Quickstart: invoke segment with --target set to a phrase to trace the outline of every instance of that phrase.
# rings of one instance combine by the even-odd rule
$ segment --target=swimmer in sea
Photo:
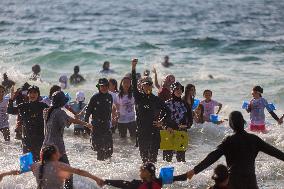
[[[103,69],[99,72],[103,74],[108,74],[115,73],[114,70],[110,69],[110,62],[109,61],[105,61],[103,64]]]
[[[174,63],[169,62],[169,56],[165,56],[164,58],[164,62],[162,62],[162,66],[166,67],[167,68],[174,65],[172,64]]]
[[[2,86],[6,87],[5,88],[5,93],[8,93],[10,89],[11,89],[14,84],[15,86],[15,82],[9,79],[6,72],[5,74],[4,72],[3,77]]]
[[[35,81],[41,81],[40,73],[41,71],[41,67],[37,64],[33,66],[32,67],[32,72],[33,72],[30,77],[30,80]]]
[[[75,66],[74,69],[74,74],[72,74],[69,80],[71,85],[75,85],[82,84],[84,81],[85,83],[85,80],[83,76],[79,74],[80,68],[79,66]]]

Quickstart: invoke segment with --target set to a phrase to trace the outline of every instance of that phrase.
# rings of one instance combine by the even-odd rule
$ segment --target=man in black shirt
[[[92,114],[92,124],[94,127],[92,134],[92,144],[94,149],[97,150],[97,159],[102,161],[107,159],[111,157],[113,152],[113,143],[112,134],[110,129],[111,117],[113,101],[112,95],[108,93],[109,83],[105,77],[99,80],[97,85],[99,92],[93,95],[86,109],[85,122],[89,122],[89,118]]]
[[[211,165],[219,159],[223,154],[226,158],[227,165],[230,171],[229,184],[229,189],[258,189],[256,177],[255,172],[255,159],[260,151],[284,161],[284,153],[272,146],[265,142],[257,136],[252,134],[247,133],[244,129],[245,120],[240,112],[235,111],[230,114],[229,123],[230,127],[234,130],[235,134],[224,139],[222,143],[218,146],[216,150],[212,152],[192,170],[187,173],[189,179],[191,179],[195,173],[197,174],[205,169]]]

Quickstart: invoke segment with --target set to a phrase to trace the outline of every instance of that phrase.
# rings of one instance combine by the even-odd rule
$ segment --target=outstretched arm
[[[263,140],[258,137],[258,141],[257,143],[259,146],[259,150],[267,154],[283,161],[284,161],[284,153],[278,149],[267,143],[263,141]]]
[[[127,188],[130,184],[130,182],[129,181],[121,180],[105,180],[104,183],[104,185],[108,185],[119,188]]]
[[[17,170],[13,170],[11,171],[5,172],[0,174],[0,183],[2,181],[3,177],[13,175],[19,175],[20,173],[21,172]]]
[[[69,176],[72,174],[76,174],[81,176],[90,178],[91,179],[96,181],[98,185],[101,185],[102,181],[101,179],[100,179],[96,176],[84,170],[78,169],[79,168],[74,168],[66,164],[61,163],[59,164],[58,165],[60,170],[64,171],[65,172],[69,173],[68,177]]]

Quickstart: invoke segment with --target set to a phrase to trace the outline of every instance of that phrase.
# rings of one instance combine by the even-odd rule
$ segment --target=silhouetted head
[[[3,80],[8,80],[8,78],[7,73],[4,73],[3,76]]]
[[[110,62],[109,61],[105,61],[103,64],[103,70],[109,70],[110,68]]]
[[[229,117],[229,124],[230,126],[236,133],[244,131],[244,126],[246,123],[246,122],[243,117],[242,113],[238,111],[235,111],[231,112],[231,113]]]
[[[34,74],[39,74],[41,71],[41,69],[39,65],[37,63],[36,65],[32,66],[32,70]]]
[[[79,66],[75,66],[74,69],[74,74],[78,74],[80,70]]]
[[[66,104],[69,100],[69,98],[65,96],[67,95],[63,94],[65,93],[61,91],[56,91],[58,92],[53,93],[52,98],[52,105],[55,107],[61,108],[62,107],[66,105]]]
[[[219,164],[214,170],[214,176],[213,174],[212,179],[216,182],[214,183],[219,184],[224,183],[224,185],[227,185],[228,184],[229,172],[226,166],[221,164]]]

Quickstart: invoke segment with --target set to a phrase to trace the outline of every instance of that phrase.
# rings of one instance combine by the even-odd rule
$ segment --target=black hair
[[[262,95],[261,95],[263,92],[263,88],[260,86],[254,86],[253,89],[253,91],[255,91],[259,93],[260,97],[262,97]]]
[[[8,79],[7,73],[4,73],[3,76],[4,81],[6,79]]]
[[[230,113],[229,118],[229,125],[234,131],[235,133],[244,131],[244,126],[246,123],[246,122],[243,117],[242,113],[238,111],[234,111]]]
[[[41,189],[42,187],[43,175],[44,171],[44,167],[47,162],[51,160],[52,155],[54,155],[58,150],[56,146],[52,145],[48,145],[44,147],[43,147],[41,151],[41,164],[39,168],[39,180],[38,189]]]
[[[122,98],[124,93],[123,92],[123,88],[122,84],[125,79],[129,79],[130,80],[130,84],[131,83],[131,79],[127,77],[125,77],[121,80],[119,88],[119,97]],[[132,83],[129,88],[128,91],[128,98],[131,99],[133,95]]]
[[[60,108],[64,106],[67,102],[66,100],[67,100],[64,93],[62,91],[58,91],[54,93],[53,92],[52,99],[52,106],[48,109],[47,116],[47,120],[45,121],[48,121],[50,117],[52,112],[57,108]]]
[[[226,166],[221,164],[219,164],[214,170],[214,176],[213,174],[212,179],[216,182],[214,183],[219,184],[223,182],[227,179],[228,179],[229,175],[229,172]]]
[[[41,69],[39,65],[37,64],[33,66],[32,65],[32,70],[35,74],[39,74],[41,71]]]
[[[204,89],[203,96],[204,96],[206,92],[210,92],[212,96],[213,93],[212,90],[206,89],[205,91]]]
[[[61,89],[61,87],[57,85],[53,85],[50,89],[49,96],[49,98],[51,98],[54,92],[60,91]]]
[[[110,65],[110,62],[109,61],[105,61],[103,64],[103,70],[105,70],[109,69],[107,66],[107,64]]]
[[[189,96],[189,91],[190,93],[191,88],[195,88],[195,85],[191,84],[187,84],[185,88],[185,92],[183,93],[185,93],[183,99],[187,104],[187,100],[189,97],[190,97],[191,105],[190,104],[191,109],[194,102],[194,97],[191,97]]]
[[[112,83],[115,87],[115,92],[118,92],[118,84],[117,80],[116,80],[112,78],[110,78],[109,81],[109,83]]]
[[[79,66],[74,66],[74,73],[77,74],[78,74],[80,70]]]

